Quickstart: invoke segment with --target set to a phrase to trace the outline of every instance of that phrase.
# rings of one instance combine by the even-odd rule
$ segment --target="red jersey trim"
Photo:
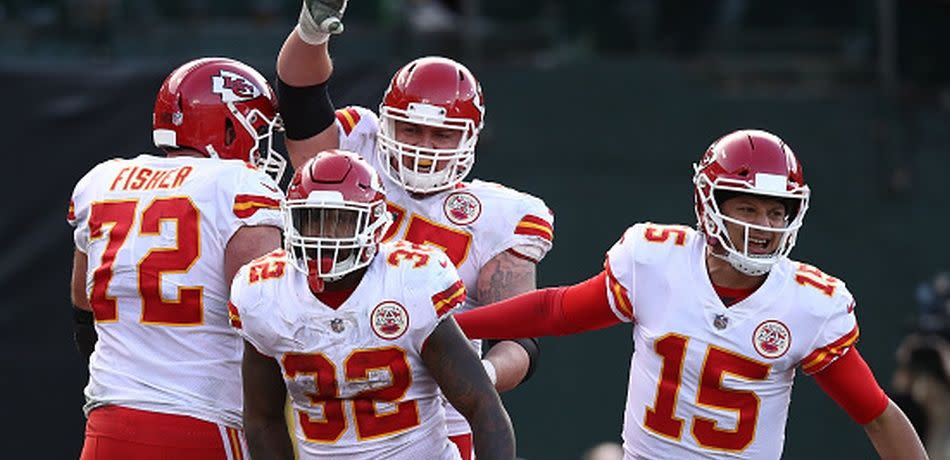
[[[349,107],[340,109],[335,112],[336,117],[342,126],[344,133],[348,136],[359,122],[361,117],[356,109]]]
[[[279,209],[280,204],[278,200],[269,197],[257,195],[247,195],[243,194],[235,196],[233,211],[236,216],[240,218],[246,218],[250,217],[260,209]]]
[[[539,217],[531,215],[526,215],[516,226],[514,232],[516,234],[522,235],[537,236],[549,241],[553,241],[553,226],[547,221]]]
[[[432,302],[438,317],[442,317],[446,313],[465,301],[466,295],[465,287],[461,280],[458,280],[447,289],[432,296]]]
[[[609,261],[605,264],[605,269],[607,276],[607,282],[609,290],[619,311],[629,320],[634,320],[634,315],[627,290],[621,285],[612,272]]]
[[[539,261],[527,255],[523,254],[519,252],[514,248],[509,248],[507,251],[508,253],[517,258],[524,260],[529,261],[536,264],[540,262]]]
[[[817,349],[810,354],[801,361],[802,370],[807,374],[813,374],[823,369],[841,355],[859,339],[859,327],[856,325],[852,330],[837,340],[823,347]]]
[[[228,318],[231,326],[237,329],[242,329],[242,323],[239,312],[236,307],[232,302],[228,301],[227,308],[228,306]]]

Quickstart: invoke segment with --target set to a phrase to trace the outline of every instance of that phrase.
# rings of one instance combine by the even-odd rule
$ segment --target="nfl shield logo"
[[[331,329],[335,332],[338,333],[342,332],[345,328],[345,326],[343,320],[339,318],[335,318],[330,321],[330,325]]]

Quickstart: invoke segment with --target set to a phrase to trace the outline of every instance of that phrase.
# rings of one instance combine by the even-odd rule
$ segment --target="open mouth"
[[[429,159],[418,159],[417,162],[417,170],[421,172],[429,172],[433,169],[434,165],[433,161]]]
[[[768,255],[773,252],[771,249],[773,237],[754,236],[750,236],[748,240],[748,252],[752,255]]]

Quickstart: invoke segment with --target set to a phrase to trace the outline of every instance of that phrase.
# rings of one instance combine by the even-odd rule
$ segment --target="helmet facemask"
[[[410,103],[407,110],[381,105],[380,110],[380,129],[377,142],[377,152],[383,172],[391,179],[400,184],[408,191],[414,193],[434,193],[452,188],[466,178],[474,163],[474,150],[477,142],[479,127],[469,118],[446,118],[446,111],[443,107],[419,103]],[[436,148],[416,146],[396,140],[396,122],[401,122],[461,132],[460,140],[455,148]]]
[[[697,197],[697,216],[699,224],[705,232],[717,246],[725,250],[725,255],[712,250],[711,254],[730,263],[733,268],[748,276],[759,276],[768,273],[774,264],[789,254],[794,246],[808,206],[809,190],[807,186],[801,186],[791,190],[786,189],[786,177],[770,174],[759,174],[756,178],[756,187],[750,186],[748,181],[720,178],[713,181],[696,166],[697,173],[694,179]],[[721,210],[719,204],[723,202],[722,192],[743,194],[778,199],[786,203],[787,214],[784,227],[772,227],[753,224],[725,215]],[[774,252],[763,254],[755,253],[749,249],[752,230],[759,232],[773,234],[778,241]],[[733,241],[727,229],[727,223],[741,229],[742,241]]]
[[[242,115],[233,103],[227,103],[228,107],[234,117],[248,134],[253,142],[248,154],[247,161],[257,168],[270,176],[276,181],[280,181],[286,167],[286,160],[274,148],[275,133],[283,132],[283,125],[279,115],[269,118],[259,110],[255,108],[251,109],[246,115]]]
[[[285,245],[293,266],[305,274],[330,282],[338,280],[347,274],[368,266],[375,255],[382,236],[391,223],[391,218],[385,208],[385,202],[361,203],[344,201],[338,192],[328,191],[313,191],[307,199],[287,199],[283,206],[285,230]]]

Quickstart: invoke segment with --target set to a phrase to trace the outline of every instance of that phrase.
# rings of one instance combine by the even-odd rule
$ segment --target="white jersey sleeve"
[[[662,261],[669,257],[671,251],[686,248],[688,240],[695,236],[695,230],[681,225],[660,225],[648,223],[638,223],[628,228],[621,237],[607,252],[605,263],[607,296],[612,309],[619,319],[627,322],[636,321],[636,300],[637,266],[651,265]],[[655,243],[669,243],[667,244],[644,244],[644,242]]]
[[[811,304],[823,306],[822,313],[827,316],[819,329],[812,344],[809,348],[809,353],[800,363],[803,372],[810,375],[821,371],[848,351],[859,339],[859,329],[855,315],[855,300],[843,282],[822,272],[813,266],[799,263],[796,278],[797,283],[816,288],[807,290],[812,297]]]
[[[228,242],[235,231],[244,226],[269,226],[282,227],[283,223],[279,207],[284,195],[271,177],[258,170],[249,166],[243,169],[239,168],[233,178],[233,187],[219,187],[223,202],[230,204],[231,211],[220,216],[220,228],[222,241]],[[226,205],[220,209],[227,209]]]
[[[408,292],[407,299],[417,299],[420,304],[427,304],[427,308],[418,308],[425,313],[427,317],[421,322],[426,325],[424,329],[419,331],[417,345],[420,352],[424,342],[436,327],[466,300],[466,290],[454,266],[444,252],[428,246],[401,241],[394,244],[395,248],[388,257],[400,264],[406,263],[413,264],[413,268],[404,272],[403,282]]]
[[[279,322],[279,313],[272,305],[274,299],[271,287],[274,283],[267,281],[281,278],[289,268],[285,251],[277,250],[243,266],[235,276],[231,286],[231,294],[228,306],[228,313],[231,326],[236,330],[241,337],[251,344],[263,355],[274,357],[279,354],[277,343],[283,335],[274,325]]]
[[[536,263],[541,261],[553,246],[554,232],[554,216],[542,199],[498,184],[476,180],[460,193],[468,191],[485,202],[481,205],[483,211],[490,214],[480,219],[477,245],[484,261],[490,260],[498,254],[510,249],[519,255]],[[452,214],[454,202],[451,198],[446,200],[445,213]]]
[[[379,127],[379,122],[375,113],[368,109],[357,106],[350,106],[336,110],[336,121],[339,133],[339,148],[360,154],[363,158],[375,166],[375,154],[376,138]]]
[[[88,253],[89,237],[89,228],[88,224],[91,203],[95,200],[97,184],[103,180],[103,176],[109,168],[109,163],[117,160],[108,160],[99,164],[92,169],[78,181],[71,196],[67,217],[67,221],[74,229],[74,239],[75,247],[82,253]]]

